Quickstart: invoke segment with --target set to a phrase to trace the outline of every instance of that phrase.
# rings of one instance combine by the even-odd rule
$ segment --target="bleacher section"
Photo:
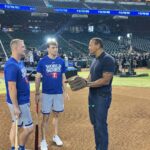
[[[78,2],[58,2],[54,1],[56,2],[52,1],[49,0],[49,6],[56,8],[87,8],[82,4],[84,3]]]
[[[22,5],[32,6],[45,7],[45,5],[43,1],[44,0],[12,0],[13,4],[17,4]]]
[[[6,33],[0,31],[0,39],[2,42],[4,47],[8,54],[9,52],[10,54],[10,49],[9,44],[11,39],[8,37]],[[1,51],[0,50],[0,52],[1,52]]]
[[[104,47],[106,51],[112,54],[123,52],[126,49],[121,49],[119,48],[119,44],[117,40],[117,36],[115,35],[108,35],[89,33],[64,33],[60,36],[56,37],[59,43],[59,47],[61,52],[70,53],[70,52],[77,53],[83,53],[87,54],[88,52],[88,43],[91,38],[97,36],[95,37],[100,37],[103,39],[104,43]],[[9,45],[11,38],[9,37],[25,39],[24,40],[27,47],[34,47],[38,48],[45,44],[46,44],[46,36],[49,34],[41,33],[21,32],[13,32],[9,33],[9,35],[3,32],[0,32],[0,39],[2,42],[7,52],[10,53],[10,49]],[[142,35],[143,36],[134,35],[132,41],[132,45],[134,50],[135,49],[142,52],[149,51],[150,51],[150,36],[146,36]]]
[[[149,11],[150,10],[150,6],[146,5],[147,4],[143,5],[133,5],[135,4],[130,5],[115,3],[101,3],[97,2],[93,3],[89,2],[84,3],[80,2],[64,2],[54,1],[56,2],[49,0],[49,5],[54,7],[55,8],[81,8],[96,9],[106,9],[119,10],[117,9],[126,10],[145,10]]]
[[[64,33],[62,36],[69,42],[79,49],[79,50],[85,52],[83,53],[88,53],[88,43],[91,38],[96,36],[97,37],[101,37],[103,39],[104,43],[104,47],[107,52],[111,53],[120,52],[119,47],[119,45],[117,41],[117,37],[108,35],[109,36],[105,36],[100,34],[98,35],[99,34],[89,33],[78,33],[78,34],[76,33],[72,34],[68,33]]]
[[[117,4],[112,4],[98,3],[86,3],[89,7],[93,9],[98,9],[96,8],[101,9],[113,9],[118,10],[116,9],[125,10],[135,10],[133,11],[138,10],[145,10],[149,11],[150,10],[150,6],[146,5],[133,5],[119,4],[121,5]]]
[[[115,5],[117,4],[112,4],[98,3],[85,3],[92,9],[119,9],[119,6]]]
[[[124,8],[126,10],[131,10],[135,11],[139,10],[143,11],[141,10],[149,11],[150,10],[150,6],[144,5],[121,5],[123,9]]]
[[[59,8],[81,8],[96,9],[105,9],[120,10],[118,9],[123,10],[145,10],[149,11],[150,10],[150,6],[146,5],[147,4],[143,5],[133,5],[135,4],[129,5],[124,4],[112,3],[101,3],[97,2],[93,3],[89,2],[84,3],[80,2],[65,2],[53,1],[49,0],[49,5],[50,7]]]
[[[150,51],[150,38],[149,40],[141,37],[137,37],[137,36],[133,38],[132,43],[133,47],[134,47],[142,52],[143,51]]]
[[[150,6],[145,4],[139,5],[131,4],[121,3],[123,4],[117,3],[116,3],[112,1],[112,3],[108,3],[104,2],[103,3],[98,1],[93,3],[94,2],[86,2],[70,1],[66,2],[68,1],[63,2],[59,1],[55,1],[47,0],[47,2],[45,6],[45,4],[43,0],[11,0],[12,4],[25,5],[30,6],[34,6],[46,8],[46,5],[50,8],[76,8],[93,9],[105,9],[120,10],[143,10],[148,11],[150,10]],[[0,0],[0,3],[7,3],[6,0]]]
[[[4,0],[0,0],[0,3],[6,3],[6,1]]]

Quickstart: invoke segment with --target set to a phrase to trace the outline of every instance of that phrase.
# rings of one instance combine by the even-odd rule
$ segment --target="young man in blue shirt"
[[[95,59],[94,59],[90,68],[90,73],[88,79],[87,85],[89,88],[89,111],[90,119],[94,129],[96,148],[96,150],[108,150],[108,137],[107,120],[108,110],[110,106],[112,97],[112,81],[115,70],[115,62],[114,58],[104,51],[103,47],[103,43],[101,39],[99,38],[92,38],[89,43],[89,50],[90,54],[95,56]]]
[[[35,99],[37,103],[40,99],[40,90],[39,92],[40,86],[40,82],[42,78],[42,94],[41,105],[41,109],[43,116],[41,127],[41,133],[42,137],[41,146],[41,150],[48,150],[48,146],[46,140],[45,135],[47,132],[47,130],[49,118],[50,113],[53,112],[54,114],[53,124],[55,129],[53,138],[53,142],[55,142],[57,146],[61,146],[64,144],[63,143],[58,135],[58,119],[59,113],[64,111],[64,95],[67,96],[65,85],[65,73],[66,69],[64,60],[62,58],[58,57],[58,44],[56,41],[52,41],[48,43],[48,55],[47,55],[40,60],[37,67],[37,72],[35,84],[36,84],[36,88]]]
[[[23,62],[21,62],[21,58],[25,56],[25,48],[24,41],[19,39],[13,39],[10,44],[12,55],[6,63],[5,66],[4,70],[5,82],[6,86],[7,96],[6,100],[12,117],[12,124],[10,132],[10,134],[11,150],[15,150],[15,124],[16,119],[18,119],[18,126],[24,128],[23,132],[22,132],[19,137],[19,141],[20,147],[19,145],[19,150],[25,150],[25,145],[29,136],[33,130],[33,126],[32,119],[30,111],[30,92],[29,83],[26,72],[26,68],[24,66]]]

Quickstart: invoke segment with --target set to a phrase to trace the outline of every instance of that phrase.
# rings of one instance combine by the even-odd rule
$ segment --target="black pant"
[[[108,110],[111,103],[111,96],[101,96],[97,94],[89,94],[89,111],[90,119],[94,129],[95,139],[96,146],[96,150],[108,150],[108,135],[107,120]]]

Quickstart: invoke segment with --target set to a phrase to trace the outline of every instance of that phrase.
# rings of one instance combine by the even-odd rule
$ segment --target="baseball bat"
[[[16,116],[15,127],[15,150],[18,150],[18,118]]]
[[[39,132],[38,119],[38,102],[36,105],[36,119],[35,132],[35,150],[38,150],[38,145],[39,145],[38,141],[39,137]]]

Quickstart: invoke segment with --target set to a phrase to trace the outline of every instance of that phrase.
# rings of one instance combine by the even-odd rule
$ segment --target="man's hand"
[[[21,112],[19,107],[18,106],[14,106],[14,114],[18,120],[19,117],[20,119]]]
[[[35,103],[38,104],[40,100],[40,93],[36,94],[38,93],[35,93]]]

